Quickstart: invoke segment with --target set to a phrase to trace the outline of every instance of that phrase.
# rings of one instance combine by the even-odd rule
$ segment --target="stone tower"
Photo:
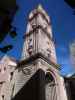
[[[53,38],[52,34],[51,21],[49,17],[45,11],[40,4],[39,6],[30,13],[29,16],[27,28],[24,38],[25,39],[23,47],[22,57],[20,62],[19,63],[15,72],[15,87],[13,95],[13,100],[67,100],[66,93],[64,85],[64,81],[62,77],[60,75],[58,69],[58,64],[57,64],[55,48],[54,43],[52,38]]]
[[[31,56],[31,55],[35,55],[36,53],[40,53],[44,55],[46,57],[51,61],[55,63],[56,63],[56,59],[55,48],[54,43],[52,39],[53,36],[52,35],[51,21],[49,17],[45,11],[40,4],[36,9],[35,9],[29,14],[29,18],[26,32],[25,36],[25,40],[23,48],[22,56],[22,60],[23,60]]]

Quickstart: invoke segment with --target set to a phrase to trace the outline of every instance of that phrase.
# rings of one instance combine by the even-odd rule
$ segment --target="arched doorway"
[[[46,96],[46,100],[57,100],[56,87],[55,79],[54,79],[53,75],[49,72],[47,72],[45,76],[45,86],[46,92],[45,90]]]

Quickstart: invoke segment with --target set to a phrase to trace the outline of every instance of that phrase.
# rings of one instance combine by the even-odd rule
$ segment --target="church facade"
[[[36,9],[32,10],[29,16],[26,33],[25,32],[24,38],[24,42],[22,55],[21,59],[18,63],[14,71],[13,77],[12,80],[13,84],[12,89],[9,89],[10,93],[10,95],[5,96],[6,94],[4,95],[3,99],[0,99],[1,100],[68,100],[65,86],[64,80],[60,74],[59,69],[59,65],[57,64],[57,60],[56,56],[55,47],[53,40],[53,37],[51,24],[51,20],[45,11],[40,4]]]

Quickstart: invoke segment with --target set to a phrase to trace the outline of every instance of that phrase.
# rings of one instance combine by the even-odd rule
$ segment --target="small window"
[[[51,50],[49,49],[47,49],[47,51],[48,59],[51,55]]]
[[[13,72],[10,73],[11,77],[10,80],[12,80],[13,74]]]
[[[50,55],[48,52],[48,57],[49,59]]]
[[[1,73],[1,68],[0,71]]]
[[[29,41],[30,43],[32,40],[32,38],[30,38]]]
[[[36,28],[36,24],[33,24],[32,27],[34,30]]]
[[[4,100],[4,95],[2,95],[2,100]]]
[[[12,77],[13,73],[13,72],[10,73]]]
[[[32,44],[32,38],[30,38],[28,42],[28,45]]]
[[[4,72],[6,69],[6,67],[4,67]]]

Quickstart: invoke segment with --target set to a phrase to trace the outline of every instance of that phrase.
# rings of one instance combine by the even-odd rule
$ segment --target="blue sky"
[[[11,39],[9,35],[7,37],[2,43],[1,45],[9,44],[9,42],[13,44],[14,46],[14,48],[10,51],[7,53],[7,55],[15,57],[16,59],[20,59],[24,40],[23,41],[23,36],[25,32],[27,23],[28,15],[31,10],[35,8],[39,4],[41,4],[51,18],[52,22],[52,27],[54,39],[55,41],[56,51],[58,63],[62,65],[62,68],[61,73],[64,75],[68,73],[70,73],[74,71],[71,66],[70,61],[70,57],[69,46],[71,43],[75,38],[75,16],[71,14],[73,13],[71,8],[63,1],[65,0],[18,0],[16,1],[19,6],[19,9],[14,18],[12,25],[14,25],[17,29],[18,36],[14,39]],[[4,54],[3,55],[0,51],[0,56],[3,56]]]

